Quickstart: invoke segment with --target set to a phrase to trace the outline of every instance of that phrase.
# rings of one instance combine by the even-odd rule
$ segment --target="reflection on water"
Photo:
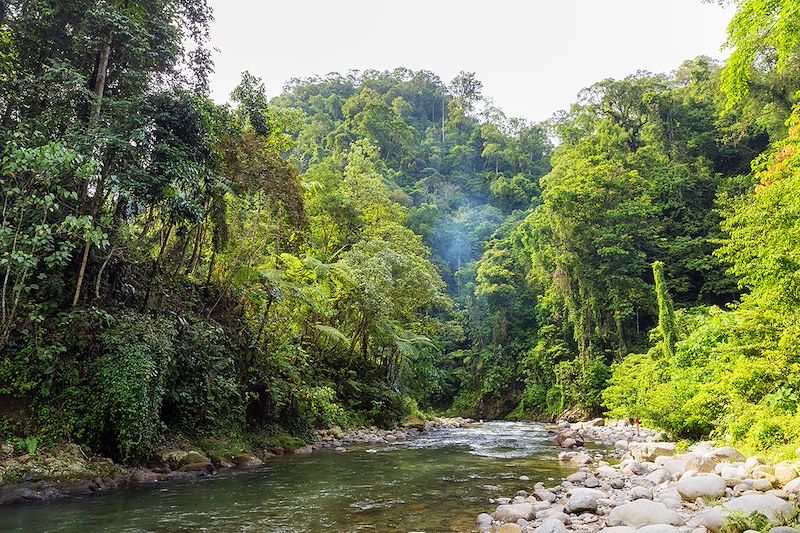
[[[545,430],[538,424],[491,422],[470,428],[438,430],[411,442],[372,448],[355,449],[345,454],[326,451],[308,456],[289,456],[272,460],[263,468],[244,471],[226,471],[215,477],[189,482],[136,488],[94,497],[53,502],[47,505],[0,508],[0,531],[81,533],[115,531],[135,532],[232,531],[296,533],[317,531],[336,532],[464,532],[473,531],[477,514],[491,509],[488,498],[512,495],[519,489],[531,489],[536,481],[550,481],[568,474],[557,462],[558,449],[548,440]],[[519,476],[528,476],[531,481],[520,481]]]

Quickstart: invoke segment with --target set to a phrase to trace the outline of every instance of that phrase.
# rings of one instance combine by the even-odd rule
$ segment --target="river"
[[[493,509],[489,498],[512,495],[521,488],[530,490],[538,480],[552,486],[571,471],[558,464],[558,450],[542,425],[529,423],[489,422],[468,428],[434,430],[413,441],[374,448],[356,447],[345,453],[323,451],[310,455],[292,455],[273,459],[259,469],[222,471],[219,475],[198,480],[132,488],[86,498],[56,501],[41,505],[0,508],[0,532],[59,532],[80,533],[103,532],[258,532],[281,533],[335,532],[474,532],[476,515]],[[528,476],[530,481],[521,481],[519,476]]]

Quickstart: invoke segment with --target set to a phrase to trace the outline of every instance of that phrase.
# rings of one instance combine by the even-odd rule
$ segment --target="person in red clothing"
[[[636,429],[636,433],[638,436],[639,432],[639,427],[640,423],[638,415],[634,416],[634,424]]]

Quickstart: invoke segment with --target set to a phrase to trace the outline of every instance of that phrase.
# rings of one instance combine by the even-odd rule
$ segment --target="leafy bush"
[[[89,385],[83,389],[82,401],[85,408],[85,415],[79,422],[79,436],[94,447],[124,461],[147,456],[162,434],[163,426],[160,418],[162,403],[167,391],[167,379],[173,368],[175,351],[173,347],[176,333],[172,323],[165,319],[141,315],[127,314],[118,318],[115,324],[99,337],[104,353],[89,365]]]
[[[179,331],[175,341],[174,363],[168,384],[167,393],[164,399],[163,418],[170,428],[193,435],[202,434],[206,435],[233,430],[243,427],[244,419],[242,395],[233,357],[234,349],[221,327],[198,321],[193,321],[184,325]]]

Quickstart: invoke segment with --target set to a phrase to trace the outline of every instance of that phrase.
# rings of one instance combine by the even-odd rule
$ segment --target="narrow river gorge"
[[[293,533],[316,531],[347,532],[363,531],[434,532],[475,530],[475,516],[493,508],[488,499],[513,494],[540,481],[553,486],[575,469],[558,463],[559,449],[543,425],[527,423],[489,422],[471,427],[434,430],[413,441],[378,447],[354,447],[344,454],[326,450],[311,455],[279,457],[259,469],[226,471],[216,476],[192,482],[180,482],[133,488],[95,497],[57,501],[47,504],[0,509],[0,532],[44,531],[82,533],[107,531],[146,532],[209,531],[221,532],[246,531]]]

